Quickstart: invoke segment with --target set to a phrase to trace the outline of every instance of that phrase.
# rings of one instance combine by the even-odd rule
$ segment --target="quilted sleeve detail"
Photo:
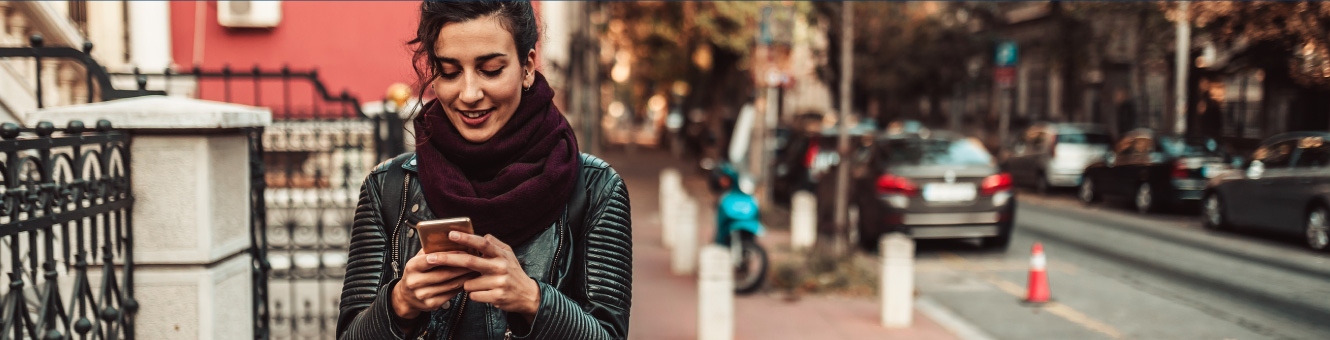
[[[541,283],[541,304],[530,326],[530,334],[518,334],[515,338],[526,339],[627,339],[632,284],[632,245],[629,197],[626,186],[618,175],[606,167],[608,174],[603,188],[591,188],[601,192],[593,194],[588,216],[589,228],[585,232],[587,286],[586,287],[589,304],[581,305],[547,284]]]

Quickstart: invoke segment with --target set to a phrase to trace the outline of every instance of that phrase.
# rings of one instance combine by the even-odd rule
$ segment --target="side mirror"
[[[1259,161],[1252,161],[1247,168],[1246,177],[1253,179],[1259,179],[1262,175],[1264,171],[1264,166],[1263,162]]]

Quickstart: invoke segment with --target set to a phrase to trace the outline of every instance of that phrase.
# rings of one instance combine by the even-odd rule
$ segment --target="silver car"
[[[1111,140],[1106,129],[1099,125],[1078,123],[1036,123],[1015,138],[1009,149],[1003,151],[1003,167],[1008,171],[1018,185],[1033,187],[1039,192],[1043,192],[1052,187],[1072,188],[1080,185],[1086,167],[1103,159],[1110,149]]]
[[[1214,229],[1237,227],[1260,229],[1304,237],[1308,247],[1317,250],[1330,250],[1330,225],[1326,222],[1330,211],[1330,132],[1289,132],[1266,139],[1252,155],[1252,161],[1244,168],[1228,172],[1211,180],[1202,202],[1203,222],[1206,227]]]

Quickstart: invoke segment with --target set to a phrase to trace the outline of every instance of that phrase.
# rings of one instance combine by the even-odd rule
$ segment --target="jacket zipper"
[[[550,274],[548,280],[550,285],[555,285],[556,276],[557,276],[556,269],[558,266],[558,260],[562,250],[562,246],[565,241],[564,233],[568,223],[564,220],[559,230],[559,237],[556,248],[556,251],[553,257],[551,264]]]
[[[399,211],[399,217],[394,225],[392,236],[392,268],[397,276],[397,277],[401,277],[400,258],[400,246],[401,240],[398,239],[400,232],[400,225],[403,221],[406,209],[407,199],[409,195],[409,191],[410,174],[406,172],[404,179],[402,201]]]
[[[449,330],[447,339],[451,340],[459,327],[462,316],[469,298],[469,294],[466,292],[462,292],[461,302],[459,306],[458,311],[455,317],[454,317],[452,326]]]

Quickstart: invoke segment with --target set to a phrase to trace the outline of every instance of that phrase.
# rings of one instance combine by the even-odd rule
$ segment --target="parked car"
[[[1205,191],[1202,207],[1203,223],[1207,228],[1218,229],[1241,227],[1261,229],[1305,237],[1307,246],[1315,250],[1326,250],[1330,244],[1330,236],[1327,232],[1327,216],[1330,212],[1330,142],[1330,132],[1291,132],[1274,136],[1263,141],[1253,154],[1249,163],[1238,170],[1227,172],[1211,180]]]
[[[1208,178],[1217,176],[1228,170],[1232,157],[1220,150],[1216,140],[1208,137],[1186,137],[1160,133],[1150,129],[1138,129],[1128,132],[1114,147],[1114,152],[1103,161],[1090,165],[1084,172],[1085,179],[1079,187],[1078,197],[1087,204],[1095,202],[1105,197],[1130,198],[1133,206],[1138,212],[1144,213],[1198,202],[1202,198]]]
[[[778,154],[774,164],[773,193],[775,199],[781,203],[788,203],[793,193],[802,190],[816,190],[820,179],[829,174],[834,174],[833,168],[840,162],[840,156],[837,151],[838,133],[837,128],[828,128],[815,133],[805,134],[792,133],[787,141],[778,144]],[[851,152],[854,153],[866,146],[865,140],[871,140],[876,132],[874,124],[860,124],[849,130]]]
[[[1100,161],[1109,152],[1111,140],[1106,129],[1099,125],[1079,123],[1036,123],[1017,136],[1009,148],[1003,151],[1002,164],[1004,169],[1009,172],[1018,185],[1033,187],[1038,192],[1042,193],[1053,187],[1073,188],[1079,186],[1082,179],[1084,169],[1090,164]]]
[[[983,247],[1004,248],[1009,244],[1012,231],[1016,199],[1011,176],[999,170],[993,157],[978,140],[942,130],[918,134],[899,134],[876,140],[866,153],[864,162],[854,170],[850,206],[853,226],[858,231],[860,246],[872,249],[883,232],[902,231],[917,239],[961,238],[981,238]]]

